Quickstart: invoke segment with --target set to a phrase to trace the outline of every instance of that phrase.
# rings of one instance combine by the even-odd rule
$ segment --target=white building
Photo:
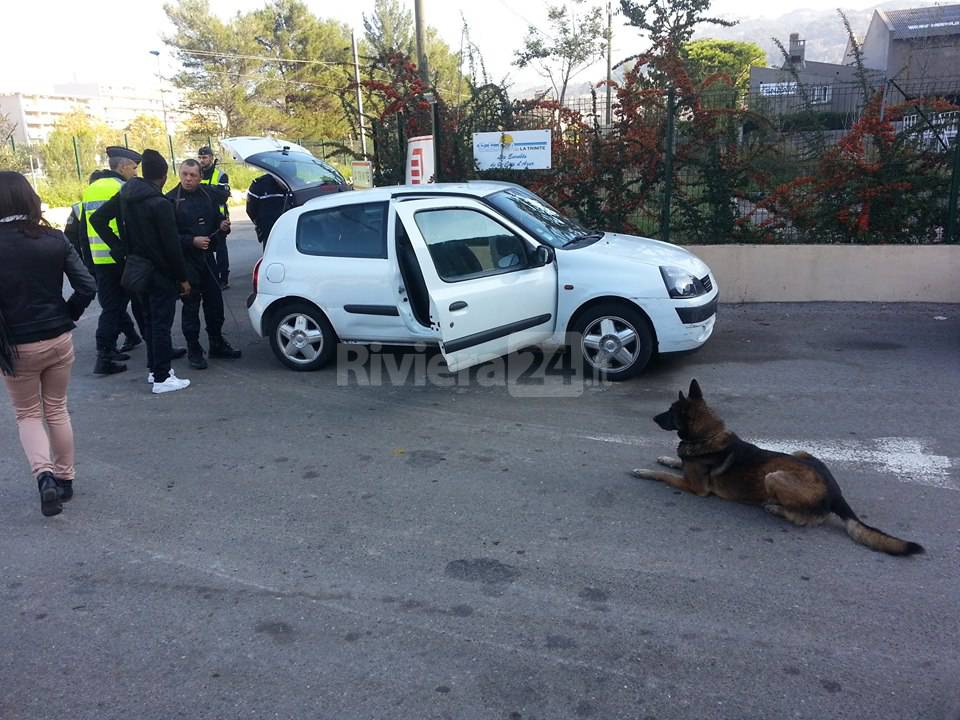
[[[132,87],[74,83],[54,86],[53,92],[17,92],[0,95],[0,111],[14,127],[13,138],[19,144],[39,143],[46,141],[58,120],[63,116],[80,109],[115,129],[122,130],[138,115],[148,115],[163,120],[165,114],[169,131],[173,134],[183,119],[183,115],[174,109],[179,105],[179,99],[170,92],[164,92],[163,100],[157,90],[145,91]]]

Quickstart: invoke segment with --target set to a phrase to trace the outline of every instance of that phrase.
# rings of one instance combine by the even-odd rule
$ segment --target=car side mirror
[[[534,267],[543,267],[553,262],[555,254],[553,249],[544,245],[540,245],[536,248],[534,259],[535,257]]]

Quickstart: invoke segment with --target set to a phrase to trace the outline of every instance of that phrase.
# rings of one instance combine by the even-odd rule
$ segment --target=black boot
[[[107,350],[106,354],[109,360],[116,362],[124,362],[130,359],[130,356],[124,352],[115,348]]]
[[[207,369],[208,365],[203,348],[199,343],[188,343],[187,356],[189,364],[192,368],[199,370]]]
[[[62,510],[62,506],[59,492],[56,480],[50,472],[42,472],[37,479],[39,492],[41,499],[41,511],[44,516],[48,517],[58,515]]]
[[[105,375],[110,375],[126,371],[127,368],[125,364],[118,363],[113,361],[108,351],[98,353],[94,371],[94,374]]]
[[[121,353],[127,353],[143,343],[143,339],[138,335],[124,336],[124,343],[120,346],[119,351]]]
[[[214,358],[229,359],[239,359],[242,355],[242,351],[233,348],[225,338],[221,336],[217,338],[210,337],[210,357]]]
[[[172,351],[171,359],[180,359],[187,355],[187,348],[183,347],[174,347]]]
[[[55,478],[58,487],[60,500],[65,503],[72,499],[73,495],[73,480],[62,480],[58,478]]]

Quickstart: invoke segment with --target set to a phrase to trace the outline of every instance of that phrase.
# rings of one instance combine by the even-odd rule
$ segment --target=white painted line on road
[[[825,462],[866,466],[874,466],[883,473],[893,475],[900,481],[960,491],[956,478],[951,476],[952,462],[950,458],[930,452],[921,438],[899,437],[885,437],[864,441],[849,441],[804,443],[799,441],[780,441],[765,439],[755,441],[756,445],[781,452],[791,452],[803,449]]]
[[[788,453],[804,450],[827,463],[843,465],[874,466],[880,473],[892,475],[899,481],[959,491],[960,484],[952,472],[955,463],[949,457],[932,453],[921,438],[901,437],[885,437],[861,441],[813,442],[809,441],[760,438],[743,438],[765,449]],[[654,444],[650,439],[620,435],[578,435],[579,439],[649,448]]]

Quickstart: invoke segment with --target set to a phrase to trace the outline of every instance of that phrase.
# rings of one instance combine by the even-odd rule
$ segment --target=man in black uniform
[[[220,207],[221,212],[225,217],[229,218],[228,202],[230,195],[229,179],[227,173],[217,167],[218,162],[215,158],[211,146],[201,146],[198,151],[198,159],[201,169],[201,182],[211,188],[216,188],[215,196],[223,195],[224,200]],[[225,236],[214,253],[216,262],[216,272],[222,290],[229,289],[229,260],[228,245]]]
[[[200,344],[200,309],[202,304],[208,338],[210,357],[232,359],[241,358],[241,351],[234,349],[223,336],[224,310],[222,293],[213,255],[219,244],[224,243],[230,230],[230,222],[221,211],[222,195],[215,195],[213,189],[201,183],[201,166],[196,160],[189,159],[180,164],[180,184],[166,195],[174,204],[178,233],[186,262],[192,292],[183,298],[182,320],[182,332],[188,343],[188,359],[192,368],[207,369],[204,349]]]
[[[73,204],[64,228],[65,234],[91,274],[94,275],[96,267],[92,259],[87,230],[86,216],[82,201]],[[119,328],[124,337],[124,343],[119,349],[110,353],[112,361],[124,361],[130,358],[128,352],[141,344],[143,340],[125,306],[120,315]],[[100,179],[111,176],[111,171],[105,170],[96,170],[88,177],[88,184],[92,184]],[[134,313],[137,317],[137,324],[143,331],[143,320],[136,299],[130,298]]]
[[[271,175],[265,174],[255,179],[248,190],[247,197],[246,212],[255,226],[257,237],[264,249],[272,227],[286,209],[288,191]]]

